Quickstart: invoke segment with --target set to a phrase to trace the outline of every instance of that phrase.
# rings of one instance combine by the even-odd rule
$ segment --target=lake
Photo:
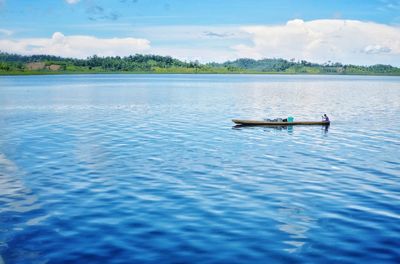
[[[399,263],[400,253],[400,77],[268,75],[62,75],[58,76],[0,76],[0,263],[305,263]],[[231,118],[260,119],[292,116],[297,120],[319,120],[325,112],[332,121],[330,127],[312,126],[296,126],[284,128],[252,127],[234,127]]]

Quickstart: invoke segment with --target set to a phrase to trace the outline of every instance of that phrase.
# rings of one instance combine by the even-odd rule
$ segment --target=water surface
[[[67,76],[32,76],[0,77],[0,254],[6,263],[299,263],[397,263],[400,258],[400,121],[400,77],[317,76],[247,75],[71,75]],[[333,124],[327,129],[320,126],[279,128],[234,128],[230,118],[256,119],[292,116],[297,120],[318,120],[324,112],[330,116]]]

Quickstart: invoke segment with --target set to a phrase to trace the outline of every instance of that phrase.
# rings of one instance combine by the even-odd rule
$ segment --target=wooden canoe
[[[305,121],[285,122],[278,122],[264,121],[250,120],[246,120],[232,119],[233,122],[238,125],[258,126],[283,126],[302,125],[323,125],[325,126],[330,125],[330,122],[322,121]]]

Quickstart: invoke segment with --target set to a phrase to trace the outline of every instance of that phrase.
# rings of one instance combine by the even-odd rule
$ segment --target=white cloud
[[[13,34],[13,31],[5,29],[1,29],[0,27],[0,35],[4,35],[9,36]]]
[[[65,0],[65,2],[67,2],[69,4],[75,4],[79,2],[81,0]]]
[[[385,9],[389,10],[393,10],[395,11],[400,10],[400,1],[398,0],[381,0],[381,2],[383,5],[383,10]]]
[[[146,51],[150,49],[150,41],[138,38],[111,38],[107,39],[103,38],[98,38],[91,36],[65,36],[59,32],[55,32],[51,38],[36,38],[13,40],[0,40],[0,50],[6,52],[22,54],[46,54],[67,57],[71,57],[84,58],[91,55],[108,56],[125,56]]]
[[[229,47],[241,43],[248,43],[250,35],[240,30],[238,26],[227,26],[223,25],[219,26],[214,25],[208,26],[181,25],[167,26],[147,26],[141,27],[129,26],[128,29],[134,35],[138,35],[151,40],[154,44],[149,52],[154,54],[167,55],[183,60],[190,61],[198,60],[204,63],[213,61],[216,62],[223,62],[227,60],[232,60],[236,58],[235,51]]]
[[[228,60],[232,60],[236,59],[235,54],[227,48],[217,48],[209,49],[211,48],[188,47],[153,47],[149,53],[154,54],[165,56],[171,56],[178,59],[185,61],[193,61],[197,60],[202,63],[213,62],[224,62]]]
[[[387,47],[384,47],[380,45],[369,45],[365,47],[363,51],[364,52],[368,54],[372,54],[387,53],[391,51],[391,49]]]
[[[165,41],[181,41],[179,42],[190,40],[195,42],[199,40],[221,39],[228,40],[243,39],[249,36],[243,32],[236,26],[205,26],[183,25],[154,26],[135,27],[134,25],[126,25],[127,29],[138,35],[143,35],[149,38]]]
[[[382,24],[352,20],[331,19],[307,21],[296,19],[281,25],[239,26],[158,26],[136,27],[129,24],[100,24],[101,28],[128,33],[133,36],[141,36],[141,38],[102,38],[91,36],[65,36],[61,33],[55,33],[49,38],[31,38],[15,39],[5,31],[0,31],[0,36],[4,35],[0,42],[0,50],[8,52],[23,54],[48,54],[82,58],[96,54],[100,56],[123,56],[140,53],[167,55],[186,60],[198,60],[202,62],[233,60],[233,59],[246,57],[258,59],[263,58],[278,58],[302,60],[323,63],[329,61],[362,65],[385,64],[400,66],[400,27]]]
[[[295,19],[281,25],[237,26],[158,26],[139,28],[132,27],[134,35],[139,35],[151,40],[155,43],[150,52],[158,54],[169,55],[179,58],[189,60],[197,59],[203,62],[229,60],[246,57],[258,59],[265,58],[279,58],[303,60],[322,63],[329,61],[356,64],[367,65],[383,63],[400,66],[400,27],[362,21],[335,19],[306,21]]]
[[[400,27],[386,25],[369,22],[365,22],[353,20],[338,20],[332,19],[320,20],[316,20],[305,22],[299,19],[295,19],[287,22],[285,25],[269,26],[249,26],[241,27],[241,30],[251,35],[252,44],[241,44],[233,46],[236,52],[236,57],[247,57],[256,58],[273,57],[302,59],[314,62],[323,62],[332,61],[345,63],[362,64],[370,64],[385,63],[395,65],[399,65],[400,61]]]

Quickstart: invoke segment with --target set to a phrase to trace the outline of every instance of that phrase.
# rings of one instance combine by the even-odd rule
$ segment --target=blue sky
[[[185,60],[220,61],[242,57],[262,58],[267,57],[282,57],[286,59],[304,59],[317,62],[338,61],[345,63],[368,64],[384,63],[398,65],[400,61],[400,0],[351,1],[339,0],[266,1],[260,0],[205,0],[201,1],[179,0],[43,0],[0,0],[0,50],[24,54],[43,53],[76,57],[86,57],[95,53],[101,56],[112,55],[125,55],[137,53],[149,53],[174,56]]]

